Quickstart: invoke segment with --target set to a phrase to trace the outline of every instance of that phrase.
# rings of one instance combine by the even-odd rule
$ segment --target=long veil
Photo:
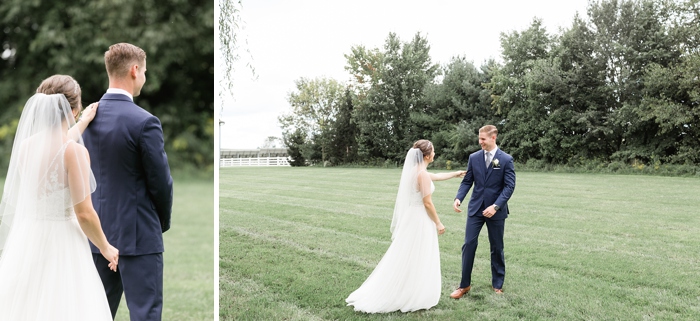
[[[23,218],[57,219],[66,218],[66,211],[71,211],[72,206],[83,201],[94,191],[96,184],[89,165],[89,157],[80,137],[68,138],[66,131],[75,124],[70,105],[63,94],[48,95],[39,93],[32,96],[25,105],[18,124],[0,206],[0,256],[6,244],[14,223]]]
[[[421,192],[418,183],[419,173],[425,169],[424,164],[422,151],[417,148],[411,148],[407,153],[403,168],[396,199],[392,221],[390,229],[393,241],[397,231],[405,219],[405,215],[408,211],[412,198],[416,197],[416,194]]]

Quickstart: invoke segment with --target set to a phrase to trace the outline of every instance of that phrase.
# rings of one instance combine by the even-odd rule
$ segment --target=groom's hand
[[[494,205],[490,205],[492,206],[487,207],[482,213],[483,216],[487,218],[490,218],[495,215],[496,211]]]
[[[460,213],[463,211],[458,207],[462,204],[461,203],[459,199],[455,199],[453,206],[454,211],[458,213]]]

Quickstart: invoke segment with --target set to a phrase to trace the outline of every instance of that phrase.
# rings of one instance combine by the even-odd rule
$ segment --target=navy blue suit
[[[471,154],[468,162],[467,173],[463,179],[457,194],[455,198],[463,201],[470,189],[474,186],[468,206],[468,213],[465,234],[465,242],[462,248],[462,277],[459,288],[465,288],[471,285],[471,274],[478,241],[479,234],[484,224],[487,224],[491,253],[492,286],[500,290],[504,284],[505,272],[504,246],[503,239],[505,220],[509,214],[508,202],[514,190],[516,179],[512,157],[498,148],[492,161],[487,168],[483,149]],[[494,204],[499,206],[499,210],[490,218],[483,217],[482,213],[486,208]],[[493,164],[497,162],[497,167]]]
[[[107,268],[108,262],[99,254],[99,250],[91,244],[94,260],[103,282],[114,318],[123,292],[126,298],[132,320],[160,320],[162,309],[162,273],[163,267],[162,254],[164,250],[162,233],[170,229],[173,195],[173,183],[164,146],[163,133],[159,119],[138,106],[127,95],[107,93],[101,98],[96,116],[82,136],[91,158],[91,167],[97,181],[97,189],[92,195],[92,201],[101,221],[102,228],[109,242],[119,250],[120,257],[117,274]]]

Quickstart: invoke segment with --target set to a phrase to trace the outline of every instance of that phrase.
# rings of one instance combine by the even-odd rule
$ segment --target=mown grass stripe
[[[691,320],[700,319],[700,269],[697,250],[700,246],[700,216],[696,216],[700,186],[697,179],[658,177],[540,173],[518,173],[516,192],[510,202],[511,214],[506,223],[506,295],[495,296],[490,287],[489,249],[486,228],[482,232],[474,268],[472,293],[457,302],[447,296],[458,283],[461,272],[461,247],[464,236],[465,214],[452,212],[452,200],[459,184],[458,180],[437,182],[433,200],[447,231],[440,239],[443,297],[435,308],[417,313],[372,315],[359,314],[344,306],[344,298],[364,281],[386,250],[390,239],[389,228],[399,171],[378,169],[296,168],[256,169],[222,170],[221,227],[221,268],[228,273],[236,273],[274,292],[291,292],[279,297],[279,304],[270,301],[255,307],[273,315],[290,304],[314,313],[316,317],[332,320],[464,320]],[[243,304],[222,312],[236,315],[248,307]],[[227,299],[226,290],[221,292],[222,303]]]
[[[221,302],[223,313],[220,317],[220,321],[245,320],[265,320],[324,321],[325,319],[317,317],[313,312],[299,307],[290,302],[282,301],[277,293],[268,290],[265,286],[258,283],[253,280],[229,273],[221,275],[220,282],[221,290],[231,293],[230,300],[226,302]],[[235,307],[245,307],[240,314],[233,315],[225,312]],[[257,306],[267,306],[273,304],[278,308],[273,312],[268,309],[258,309]]]

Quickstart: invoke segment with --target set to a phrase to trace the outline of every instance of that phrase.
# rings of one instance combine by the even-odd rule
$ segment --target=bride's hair
[[[36,90],[36,93],[41,93],[49,95],[54,94],[63,94],[69,102],[71,109],[78,109],[79,111],[82,109],[81,94],[81,88],[75,79],[70,76],[57,74],[45,79]]]
[[[417,141],[413,144],[413,148],[417,148],[420,149],[424,157],[429,156],[432,151],[433,151],[433,147],[432,143],[428,140],[426,140],[422,139]]]

